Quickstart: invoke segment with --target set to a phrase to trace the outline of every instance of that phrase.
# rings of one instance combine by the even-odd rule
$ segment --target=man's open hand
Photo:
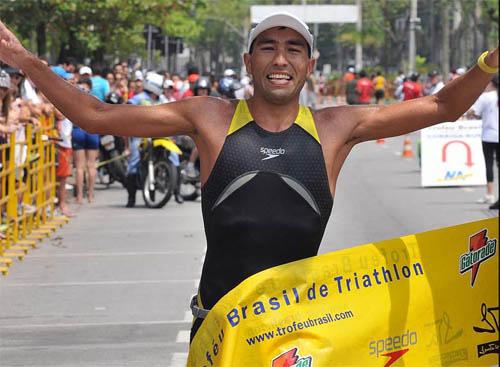
[[[11,31],[0,20],[0,60],[14,67],[21,68],[21,64],[25,57],[29,55],[28,51],[25,49]]]

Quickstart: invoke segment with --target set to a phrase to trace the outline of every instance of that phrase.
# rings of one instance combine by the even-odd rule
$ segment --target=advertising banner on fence
[[[481,120],[459,120],[455,122],[444,123],[421,130],[421,186],[455,186],[486,185],[486,177],[481,138],[482,124]]]
[[[498,222],[499,217],[337,251],[269,269],[247,279],[221,299],[210,312],[193,340],[188,360],[188,367],[336,367],[404,366],[409,367],[436,366],[493,366],[499,363]]]

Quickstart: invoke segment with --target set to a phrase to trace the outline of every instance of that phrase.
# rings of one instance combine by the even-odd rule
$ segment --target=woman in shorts
[[[83,201],[83,185],[85,168],[87,171],[87,197],[90,204],[94,199],[94,187],[96,175],[96,161],[98,156],[99,142],[99,134],[90,134],[74,124],[72,132],[72,148],[74,152],[74,161],[76,169],[76,202],[80,205]],[[91,79],[85,78],[78,81],[78,88],[85,92],[90,93],[92,86]]]

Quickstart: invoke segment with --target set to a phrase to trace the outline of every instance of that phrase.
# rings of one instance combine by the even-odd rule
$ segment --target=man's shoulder
[[[191,97],[182,99],[165,105],[170,105],[175,104],[175,106],[189,110],[194,115],[199,115],[202,120],[225,120],[229,115],[230,119],[235,112],[238,100],[228,100],[216,97],[208,96],[198,96],[196,97]]]
[[[313,114],[316,124],[321,124],[326,123],[330,124],[340,122],[347,114],[351,113],[361,107],[350,105],[343,105],[339,106],[335,106],[327,107],[316,110]]]

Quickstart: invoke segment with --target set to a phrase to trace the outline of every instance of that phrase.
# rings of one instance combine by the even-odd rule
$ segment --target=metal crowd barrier
[[[37,248],[39,242],[48,237],[57,229],[68,221],[68,217],[55,215],[55,207],[57,183],[56,178],[56,155],[54,118],[41,118],[39,127],[35,127],[31,124],[27,124],[25,128],[25,140],[16,140],[16,133],[9,134],[8,143],[0,145],[0,210],[1,214],[0,231],[0,271],[3,275],[7,275],[14,259],[22,260],[31,250]]]

